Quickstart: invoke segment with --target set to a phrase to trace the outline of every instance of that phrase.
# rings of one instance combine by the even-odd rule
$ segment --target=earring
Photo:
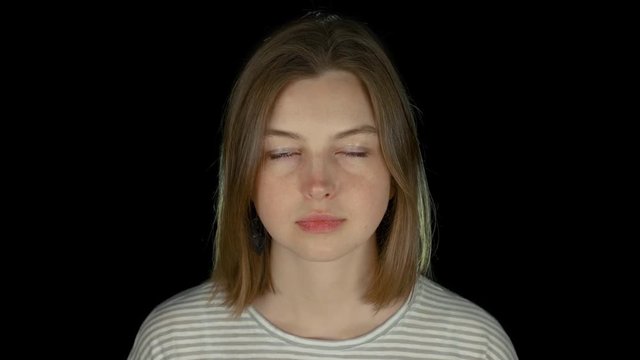
[[[261,254],[264,250],[266,241],[266,231],[259,218],[254,212],[250,221],[251,231],[250,237],[252,246],[253,246],[254,250],[257,254]]]

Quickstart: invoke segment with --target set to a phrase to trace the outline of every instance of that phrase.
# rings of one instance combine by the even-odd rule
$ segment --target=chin
[[[308,261],[321,262],[329,262],[337,260],[355,251],[359,246],[350,243],[347,247],[345,243],[335,244],[325,243],[321,244],[315,243],[317,244],[307,244],[301,248],[299,247],[293,251],[300,257]]]

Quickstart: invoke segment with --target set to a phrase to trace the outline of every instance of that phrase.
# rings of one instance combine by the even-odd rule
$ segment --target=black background
[[[75,286],[83,294],[75,300],[76,310],[88,316],[78,330],[100,327],[91,343],[113,359],[126,357],[139,327],[151,309],[169,296],[205,280],[211,270],[213,205],[220,135],[219,124],[229,92],[241,67],[261,40],[280,25],[312,9],[323,8],[367,22],[385,44],[421,115],[420,134],[428,179],[437,210],[437,226],[433,269],[437,282],[484,307],[505,327],[522,359],[548,348],[554,340],[538,330],[540,323],[550,322],[546,307],[563,305],[556,289],[570,275],[550,272],[555,262],[553,254],[566,241],[568,229],[557,227],[562,210],[570,197],[568,180],[562,176],[573,153],[560,151],[574,127],[567,105],[579,80],[575,73],[580,64],[569,54],[581,38],[563,27],[559,9],[478,5],[422,6],[406,0],[375,4],[301,1],[275,4],[229,4],[200,8],[153,5],[147,8],[108,8],[74,9],[78,16],[63,17],[56,25],[57,32],[41,35],[52,48],[47,54],[55,64],[52,81],[65,85],[53,106],[70,119],[55,124],[56,131],[66,132],[59,144],[69,170],[61,191],[74,194],[66,222],[70,238],[81,240],[69,245],[69,252],[79,254],[68,270],[80,279]]]

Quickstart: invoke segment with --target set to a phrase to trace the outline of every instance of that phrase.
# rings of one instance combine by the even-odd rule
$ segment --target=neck
[[[289,250],[276,246],[272,248],[271,272],[276,294],[287,306],[293,312],[302,315],[317,314],[321,316],[327,316],[341,310],[348,311],[359,305],[363,305],[362,297],[371,281],[377,262],[377,252],[375,240],[373,239],[363,246],[340,258],[332,261],[309,261],[290,255]]]
[[[372,321],[377,322],[380,318],[375,316],[373,305],[365,303],[362,299],[374,273],[377,262],[377,250],[374,237],[371,241],[339,259],[328,261],[309,261],[293,255],[289,250],[272,243],[271,256],[271,273],[276,293],[267,292],[252,304],[265,317],[277,326],[295,334],[306,334],[305,337],[334,338],[348,338],[371,327]],[[395,312],[402,304],[394,306],[388,310]],[[387,312],[381,310],[381,316],[390,316]]]

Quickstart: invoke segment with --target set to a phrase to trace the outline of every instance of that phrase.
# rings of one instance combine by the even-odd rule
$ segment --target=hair
[[[365,23],[335,15],[313,12],[291,22],[278,30],[258,47],[235,82],[225,111],[223,136],[220,151],[214,248],[214,264],[211,279],[214,285],[213,297],[219,290],[225,293],[224,304],[231,309],[236,318],[259,296],[269,290],[274,291],[270,270],[270,238],[267,233],[265,249],[261,254],[253,250],[251,240],[251,219],[255,212],[251,199],[261,160],[263,135],[278,95],[287,84],[300,79],[318,76],[329,70],[347,71],[357,76],[368,93],[373,110],[383,157],[392,178],[393,197],[389,201],[387,211],[376,231],[378,254],[377,266],[363,300],[378,310],[409,295],[420,274],[429,277],[432,230],[432,207],[421,154],[414,114],[406,91],[381,42]]]

